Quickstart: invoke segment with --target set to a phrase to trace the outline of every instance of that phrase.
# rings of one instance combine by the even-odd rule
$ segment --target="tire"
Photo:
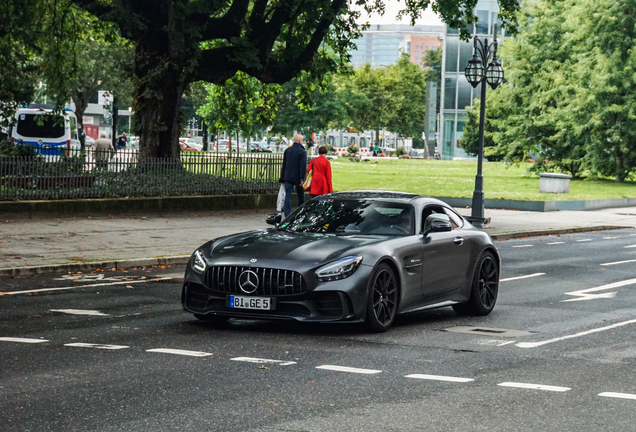
[[[457,313],[465,315],[484,316],[489,314],[493,309],[497,300],[499,277],[499,265],[494,255],[490,252],[484,252],[480,258],[476,267],[472,282],[470,299],[467,302],[453,305],[453,308]]]
[[[399,286],[393,270],[388,264],[381,263],[374,271],[370,280],[368,291],[366,321],[371,330],[375,332],[385,332],[392,324],[397,313],[398,300],[399,296]]]
[[[230,317],[219,315],[207,314],[209,315],[198,314],[194,314],[194,316],[198,319],[202,321],[219,324],[227,322],[230,318]]]

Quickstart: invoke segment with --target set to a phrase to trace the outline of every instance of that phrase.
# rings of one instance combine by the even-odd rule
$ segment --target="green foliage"
[[[9,140],[0,141],[0,156],[9,156],[32,157],[38,157],[40,156],[37,152],[34,147],[30,145],[26,145],[19,142],[13,143]]]
[[[404,147],[398,147],[395,152],[395,156],[399,157],[402,156],[406,154],[406,151]]]
[[[536,154],[540,162],[536,169],[570,172],[575,177],[590,169],[594,175],[613,176],[616,181],[623,181],[636,171],[636,55],[632,49],[636,42],[636,13],[630,0],[567,0],[561,1],[539,0],[524,4],[520,30],[516,38],[504,42],[501,52],[508,82],[489,95],[487,101],[488,132],[497,146],[497,153],[513,161],[521,161]]]
[[[347,149],[347,153],[350,155],[354,155],[358,153],[359,149],[357,145],[349,145]]]

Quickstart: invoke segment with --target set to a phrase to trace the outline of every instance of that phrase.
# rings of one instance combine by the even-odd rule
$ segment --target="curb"
[[[35,266],[24,267],[4,268],[0,269],[0,277],[33,276],[51,273],[70,272],[88,272],[100,269],[124,269],[134,267],[145,267],[165,265],[186,265],[191,255],[177,256],[121,260],[113,260],[84,263],[77,263]]]
[[[580,233],[584,232],[599,231],[622,229],[631,229],[636,227],[630,226],[613,226],[604,225],[600,226],[580,227],[562,229],[555,229],[531,231],[496,234],[492,234],[491,237],[494,241],[501,241],[505,240],[529,237],[534,237],[564,234]]]

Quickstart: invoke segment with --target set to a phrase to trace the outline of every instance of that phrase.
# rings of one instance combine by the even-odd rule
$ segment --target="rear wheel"
[[[398,284],[393,270],[389,265],[382,263],[375,270],[371,278],[368,292],[367,311],[367,323],[374,332],[384,332],[391,326],[395,318],[397,312],[398,298]]]
[[[480,258],[473,277],[471,293],[469,300],[464,303],[453,305],[453,309],[458,313],[462,314],[479,316],[488,315],[493,309],[497,300],[499,276],[499,267],[498,262],[491,252],[484,252]]]

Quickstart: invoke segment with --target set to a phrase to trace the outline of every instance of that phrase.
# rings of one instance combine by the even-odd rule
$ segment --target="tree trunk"
[[[620,183],[623,181],[623,158],[619,151],[617,151],[616,160],[615,182]]]
[[[179,159],[180,110],[182,94],[189,83],[191,76],[189,72],[191,59],[187,51],[159,28],[137,42],[135,57],[135,77],[139,79],[136,91],[134,108],[139,122],[140,154],[142,158],[153,157]]]

